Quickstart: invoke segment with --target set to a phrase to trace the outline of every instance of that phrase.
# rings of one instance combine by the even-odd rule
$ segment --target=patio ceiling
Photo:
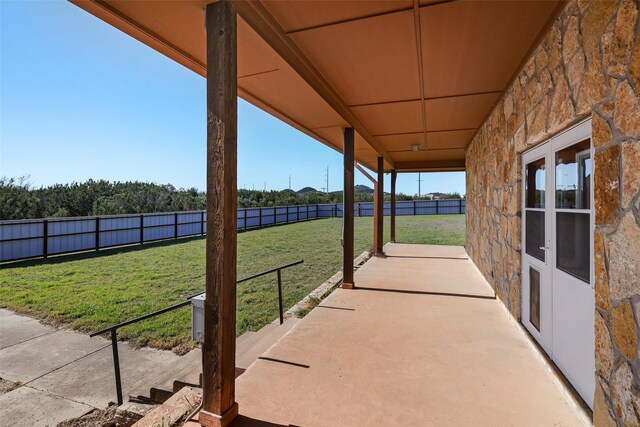
[[[559,11],[561,1],[454,1],[402,0],[388,1],[234,1],[238,15],[238,90],[239,96],[330,147],[342,152],[342,127],[351,126],[356,130],[355,159],[375,171],[377,156],[385,157],[385,170],[415,171],[464,170],[465,149],[546,28]],[[76,5],[201,75],[206,77],[206,52],[203,10],[209,0],[158,1],[70,0]],[[411,150],[414,144],[420,145],[418,151]]]

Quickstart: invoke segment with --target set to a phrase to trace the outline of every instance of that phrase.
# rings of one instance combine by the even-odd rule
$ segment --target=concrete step
[[[245,370],[292,328],[301,320],[297,318],[290,318],[281,325],[279,325],[279,322],[269,324],[256,333],[256,338],[252,340],[250,348],[246,348],[241,352],[237,350],[236,359],[236,367]]]
[[[252,336],[256,333],[252,331],[248,331],[236,339],[236,348],[246,340]]]
[[[131,396],[143,399],[149,399],[158,403],[163,403],[175,393],[185,387],[201,387],[202,381],[201,374],[202,370],[201,353],[200,349],[195,349],[178,359],[178,361],[169,367],[164,369],[156,375],[141,381],[132,388]],[[297,323],[300,319],[290,318],[283,325],[279,325],[279,321],[266,325],[257,332],[247,332],[236,339],[236,376],[239,375],[261,355],[273,345]]]
[[[200,349],[195,349],[181,357],[169,367],[164,369],[155,375],[150,375],[136,384],[132,389],[131,396],[138,397],[149,397],[160,404],[173,394],[173,382],[178,378],[186,380],[186,382],[199,381],[199,375],[201,371],[201,353]],[[156,388],[156,392],[149,391]],[[168,393],[163,393],[163,390]]]
[[[236,367],[238,362],[240,356],[250,350],[256,342],[260,340],[262,336],[269,331],[277,327],[278,325],[271,323],[266,325],[258,331],[251,333],[248,337],[241,342],[237,343],[236,352]]]

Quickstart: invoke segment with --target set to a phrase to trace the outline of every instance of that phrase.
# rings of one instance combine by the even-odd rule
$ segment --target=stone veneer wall
[[[592,116],[595,163],[594,175],[596,303],[596,391],[593,420],[598,425],[640,425],[639,337],[640,303],[640,24],[638,16],[640,0],[596,1],[573,0],[566,5],[513,83],[498,103],[466,151],[467,189],[467,251],[513,316],[520,320],[521,306],[521,238],[522,152],[538,144],[583,118]]]

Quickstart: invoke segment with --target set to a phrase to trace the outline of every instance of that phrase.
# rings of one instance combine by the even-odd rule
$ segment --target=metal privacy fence
[[[182,212],[63,218],[53,218],[29,220],[0,221],[0,262],[11,261],[88,251],[135,244],[143,244],[156,241],[206,235],[206,211]],[[239,231],[277,225],[326,218],[343,217],[343,204],[320,204],[291,206],[248,208],[238,209],[237,226]],[[466,206],[465,200],[446,200],[424,201],[396,201],[396,216],[412,215],[464,214]],[[372,202],[354,204],[355,216],[373,216],[374,209]],[[384,207],[384,215],[390,215],[390,202],[385,202]]]

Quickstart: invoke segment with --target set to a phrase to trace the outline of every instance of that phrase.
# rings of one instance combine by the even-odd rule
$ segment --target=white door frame
[[[594,155],[593,143],[590,144],[591,167],[590,206],[588,210],[570,210],[575,213],[586,211],[590,213],[590,281],[587,283],[557,268],[557,244],[556,239],[555,158],[556,152],[591,137],[592,131],[590,117],[524,153],[522,164],[522,239],[521,243],[522,259],[521,271],[522,295],[522,323],[554,361],[590,407],[593,407],[595,384],[595,336],[594,329],[595,303],[594,288],[595,282],[593,248],[595,223],[593,189]],[[544,263],[526,253],[526,164],[545,157],[545,231],[546,247]],[[540,315],[541,329],[539,333],[529,320],[529,266],[541,269],[540,300]],[[548,292],[548,297],[543,298],[543,288]],[[575,324],[584,325],[576,330]],[[543,280],[547,281],[543,286]]]
[[[549,249],[551,238],[551,220],[546,211],[553,201],[551,194],[551,181],[547,172],[551,166],[551,155],[546,145],[542,144],[523,154],[522,171],[522,222],[521,239],[522,269],[521,273],[522,289],[522,322],[527,329],[548,354],[552,355],[552,330],[551,326],[552,312],[551,266]],[[545,159],[545,195],[544,200],[545,208],[526,208],[526,165],[539,159]],[[542,261],[526,252],[526,209],[545,213],[545,229],[544,246],[545,260]],[[530,293],[529,272],[529,265],[540,273],[540,332],[530,321],[530,306],[528,297]]]

